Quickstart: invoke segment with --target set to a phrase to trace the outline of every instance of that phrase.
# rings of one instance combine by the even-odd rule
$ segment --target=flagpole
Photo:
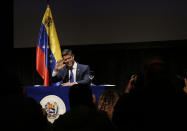
[[[47,5],[48,7],[50,5],[50,1],[52,0],[47,0]]]
[[[48,4],[50,0],[47,0],[47,4]]]

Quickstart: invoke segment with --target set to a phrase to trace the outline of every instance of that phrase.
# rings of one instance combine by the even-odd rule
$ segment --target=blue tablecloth
[[[68,86],[55,86],[57,87],[53,86],[49,86],[47,87],[41,86],[27,86],[26,88],[26,92],[28,97],[33,97],[31,98],[35,99],[39,104],[41,100],[46,96],[51,95],[55,95],[61,98],[63,101],[66,107],[66,111],[68,111],[70,108],[69,104],[69,100],[68,96],[70,87]],[[105,87],[103,86],[91,86],[92,92],[95,94],[97,102],[98,102],[100,94],[104,91]]]

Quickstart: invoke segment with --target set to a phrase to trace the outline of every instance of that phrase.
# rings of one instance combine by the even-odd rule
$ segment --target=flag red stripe
[[[45,68],[45,72],[44,70],[45,73],[44,84],[44,86],[49,86],[49,73],[47,68]]]
[[[44,53],[39,46],[40,45],[37,45],[36,52],[36,69],[40,75],[44,80],[44,86],[49,86],[49,72],[45,64],[45,54]]]

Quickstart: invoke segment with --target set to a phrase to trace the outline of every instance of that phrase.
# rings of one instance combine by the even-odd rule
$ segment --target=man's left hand
[[[77,83],[74,82],[72,83],[69,82],[61,84],[61,86],[72,86]]]

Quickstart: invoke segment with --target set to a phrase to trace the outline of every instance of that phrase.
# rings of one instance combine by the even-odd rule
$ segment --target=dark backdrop
[[[187,39],[187,1],[185,0],[51,0],[50,5],[56,28],[60,44],[63,45],[73,45],[110,44],[117,43],[124,44],[129,43],[151,41],[155,41],[176,40]],[[13,0],[13,13],[14,35],[14,48],[22,48],[35,47],[37,43],[38,39],[38,35],[43,16],[46,9],[46,4],[47,0]]]
[[[178,74],[182,76],[187,68],[187,40],[178,40],[176,41],[167,41],[149,42],[149,45],[147,42],[128,44],[128,43],[123,45],[119,44],[98,45],[66,46],[62,46],[61,49],[68,48],[73,50],[75,55],[75,59],[82,64],[86,64],[90,65],[90,67],[95,73],[94,84],[116,84],[117,88],[121,89],[125,87],[126,83],[132,73],[139,73],[143,71],[145,62],[152,56],[160,56],[164,58],[168,63],[174,78]],[[43,81],[36,71],[35,66],[36,68],[36,48],[14,48],[13,51],[14,52],[12,56],[14,64],[11,64],[10,68],[16,73],[23,84],[27,86],[28,85],[43,84]]]
[[[186,37],[186,0],[181,0],[165,1],[161,0],[153,1],[123,1],[122,4],[120,0],[114,1],[97,0],[90,3],[85,0],[77,1],[73,0],[69,1],[56,0],[51,3],[51,7],[60,43],[62,49],[66,48],[70,48],[74,51],[76,60],[80,63],[90,65],[90,67],[95,73],[94,84],[115,84],[120,88],[124,87],[131,74],[142,72],[146,61],[150,57],[156,55],[163,57],[169,64],[174,78],[177,74],[183,74],[187,68]],[[11,75],[15,73],[24,85],[28,85],[43,84],[43,81],[36,71],[35,68],[36,47],[40,25],[46,8],[46,0],[41,0],[39,5],[37,0],[26,2],[22,0],[13,1],[6,7],[10,9],[6,15],[1,22],[8,23],[3,34],[4,35],[10,36],[10,39],[3,37],[7,43],[1,43],[4,45],[12,49],[2,52],[2,62],[4,74],[8,71]],[[6,35],[7,29],[11,32]]]

